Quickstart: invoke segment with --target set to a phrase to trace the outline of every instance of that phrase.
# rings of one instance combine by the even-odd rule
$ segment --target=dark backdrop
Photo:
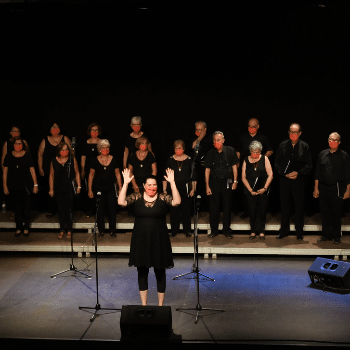
[[[287,130],[291,122],[301,123],[303,130],[302,139],[310,145],[314,162],[319,152],[327,147],[327,136],[337,130],[343,137],[341,147],[350,153],[348,132],[350,125],[348,116],[349,40],[349,6],[337,4],[322,6],[291,3],[284,5],[203,4],[196,2],[144,1],[46,1],[34,3],[0,5],[2,43],[0,92],[2,127],[0,131],[1,140],[5,141],[9,127],[14,122],[20,126],[35,158],[47,126],[55,120],[69,137],[76,136],[80,146],[86,141],[86,126],[95,120],[103,126],[104,136],[113,144],[121,161],[125,138],[131,130],[129,126],[131,117],[140,115],[151,140],[160,171],[167,157],[172,154],[172,142],[178,138],[186,140],[193,135],[195,121],[201,120],[207,121],[209,133],[219,129],[225,133],[226,143],[235,147],[239,136],[246,131],[248,118],[255,117],[260,120],[260,131],[267,135],[275,150],[279,143],[288,137]],[[309,178],[307,202],[310,211],[318,210],[316,201],[312,199],[312,174]],[[276,175],[274,185],[272,210],[278,210],[278,180]]]

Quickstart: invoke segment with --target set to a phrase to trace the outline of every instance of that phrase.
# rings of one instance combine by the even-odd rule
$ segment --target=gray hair
[[[222,135],[223,139],[224,137],[224,136],[223,132],[219,131],[215,131],[213,134],[213,138],[216,137],[214,136],[218,134]]]
[[[97,144],[97,148],[99,153],[101,153],[102,146],[103,147],[109,147],[110,149],[110,144],[108,140],[107,139],[104,139],[100,140]]]
[[[195,124],[196,127],[198,123],[202,123],[205,129],[206,127],[207,129],[207,124],[203,121],[197,121]]]
[[[252,151],[260,150],[259,151],[261,152],[263,148],[262,144],[258,141],[254,140],[256,141],[252,141],[249,146],[249,150]]]
[[[334,134],[338,136],[338,141],[341,141],[341,137],[339,133],[335,132],[333,132],[329,135],[329,139],[333,133]]]
[[[131,120],[131,124],[138,123],[141,125],[142,125],[142,120],[140,116],[134,116]]]

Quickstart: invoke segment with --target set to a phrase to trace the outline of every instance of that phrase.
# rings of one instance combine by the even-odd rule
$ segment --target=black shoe
[[[29,235],[29,230],[27,229],[26,228],[23,232],[23,236],[26,237],[30,236]]]
[[[282,239],[288,236],[281,234],[280,234],[275,238],[278,239]]]
[[[265,235],[259,235],[260,240],[265,240]]]
[[[217,236],[218,236],[218,232],[216,231],[214,231],[208,235],[209,238],[213,238]]]
[[[227,238],[232,239],[233,237],[231,233],[232,232],[227,232],[223,234],[227,237]]]
[[[326,237],[322,237],[318,239],[317,242],[331,241],[332,240]]]
[[[117,235],[116,233],[111,233],[111,237],[115,238]]]
[[[186,232],[186,237],[189,238],[193,235],[192,234],[191,232]]]
[[[17,230],[15,234],[15,237],[19,237],[21,235],[22,231],[21,230]],[[19,232],[18,233],[18,231],[19,231]]]
[[[297,236],[297,240],[302,241],[303,240],[303,236]]]
[[[249,239],[253,240],[254,239],[258,236],[254,235],[250,235]]]
[[[338,244],[341,243],[341,239],[339,238],[335,238],[334,240],[334,244]]]

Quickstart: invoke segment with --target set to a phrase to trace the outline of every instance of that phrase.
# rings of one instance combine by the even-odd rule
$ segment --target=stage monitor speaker
[[[317,284],[324,286],[333,288],[346,289],[350,289],[350,263],[323,258],[318,257],[311,266],[308,272],[310,278],[312,283]]]
[[[121,311],[120,324],[121,334],[123,339],[150,338],[168,338],[172,333],[172,315],[170,306],[157,306],[123,305]]]

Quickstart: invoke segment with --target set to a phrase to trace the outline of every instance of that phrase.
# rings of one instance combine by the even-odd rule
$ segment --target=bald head
[[[258,119],[254,118],[251,118],[248,122],[248,130],[249,134],[253,137],[255,136],[259,128],[259,123]]]

